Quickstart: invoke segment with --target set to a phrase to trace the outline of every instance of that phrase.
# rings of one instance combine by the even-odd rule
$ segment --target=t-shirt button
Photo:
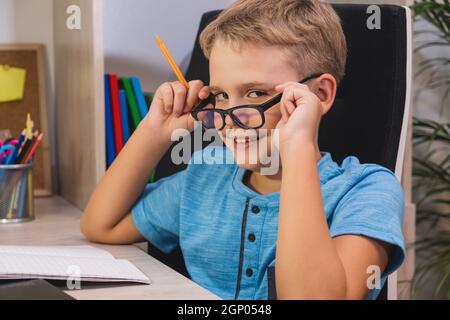
[[[251,268],[247,268],[246,273],[247,276],[250,277],[253,275],[253,270]]]
[[[254,242],[256,238],[255,234],[251,233],[248,235],[248,239],[250,242]]]
[[[260,212],[260,208],[256,205],[253,205],[251,210],[253,210],[251,211],[255,214],[258,214]]]

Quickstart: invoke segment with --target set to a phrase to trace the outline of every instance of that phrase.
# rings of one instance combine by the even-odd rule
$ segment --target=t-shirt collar
[[[275,192],[267,194],[260,194],[251,189],[244,184],[243,180],[245,174],[247,170],[240,167],[236,163],[236,169],[234,173],[233,178],[232,185],[234,190],[245,198],[250,197],[253,202],[257,202],[261,204],[267,204],[267,206],[279,206],[280,196],[280,192]],[[338,169],[337,165],[332,159],[330,153],[326,152],[322,152],[322,157],[318,163],[318,170],[319,172],[321,185],[330,179],[329,178],[333,176],[334,171]]]

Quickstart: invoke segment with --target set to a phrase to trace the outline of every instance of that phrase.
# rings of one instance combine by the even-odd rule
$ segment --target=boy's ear
[[[314,83],[314,92],[318,97],[322,103],[323,109],[323,114],[326,114],[330,109],[334,102],[337,90],[337,82],[334,76],[330,74],[326,73],[317,79]]]

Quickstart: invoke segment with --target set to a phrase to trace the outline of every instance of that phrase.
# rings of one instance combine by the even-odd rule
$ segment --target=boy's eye
[[[257,98],[262,97],[268,95],[265,92],[256,90],[254,91],[249,92],[248,96],[251,98]]]
[[[227,94],[223,92],[219,92],[219,93],[214,94],[215,100],[218,101],[223,101],[227,99],[228,99],[228,98]]]

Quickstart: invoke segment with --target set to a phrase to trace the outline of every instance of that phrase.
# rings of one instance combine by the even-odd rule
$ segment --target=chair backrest
[[[332,5],[341,19],[348,46],[348,56],[345,76],[338,89],[336,100],[331,110],[322,120],[319,139],[320,149],[331,153],[335,161],[339,162],[349,155],[357,156],[364,163],[375,163],[386,167],[397,174],[400,179],[405,145],[410,96],[411,60],[411,31],[410,10],[405,7],[389,5],[378,5],[374,10],[380,10],[380,29],[370,29],[367,25],[368,19],[377,11],[368,11],[368,5],[345,4]],[[209,84],[209,63],[203,54],[198,41],[201,31],[221,12],[218,10],[205,13],[202,18],[190,63],[186,76],[188,80],[199,79]],[[157,167],[157,177],[166,176],[183,169],[184,165],[176,166],[170,161],[170,149]],[[171,257],[169,263],[180,269],[179,264]],[[379,295],[385,299],[386,290]]]

